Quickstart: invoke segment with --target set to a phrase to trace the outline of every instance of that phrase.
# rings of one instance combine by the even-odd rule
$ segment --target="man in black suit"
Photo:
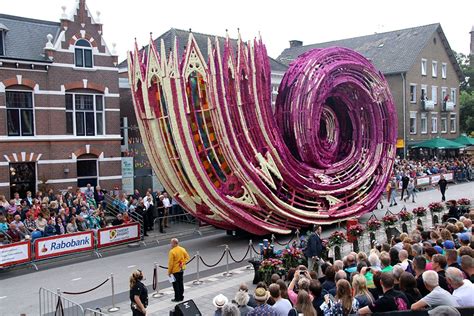
[[[308,269],[312,272],[314,268],[314,265],[321,256],[323,249],[322,241],[320,237],[322,230],[321,225],[315,225],[312,233],[308,238],[306,247],[304,250],[304,254],[308,261]]]

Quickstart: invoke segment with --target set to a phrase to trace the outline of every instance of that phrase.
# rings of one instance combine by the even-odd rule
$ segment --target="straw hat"
[[[267,301],[267,300],[269,296],[268,290],[267,292],[264,288],[256,288],[254,296],[256,301],[263,302]]]

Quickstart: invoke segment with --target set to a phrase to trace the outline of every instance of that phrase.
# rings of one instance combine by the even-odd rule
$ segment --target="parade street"
[[[29,315],[38,315],[38,292],[40,287],[55,291],[58,287],[61,291],[78,292],[90,289],[101,283],[113,273],[115,281],[116,304],[121,303],[128,307],[129,301],[128,294],[130,273],[136,269],[143,270],[146,278],[144,282],[148,287],[151,295],[152,275],[155,261],[160,265],[166,266],[169,243],[163,242],[157,245],[156,241],[152,247],[134,249],[124,248],[122,253],[116,254],[112,252],[104,254],[103,258],[97,258],[92,254],[88,259],[81,262],[73,261],[64,261],[59,264],[39,266],[39,272],[27,266],[14,270],[5,270],[0,273],[1,286],[0,291],[0,316],[18,315],[22,313]],[[211,265],[218,262],[227,244],[230,249],[233,257],[237,260],[242,259],[248,248],[250,237],[229,236],[224,232],[219,232],[213,235],[201,237],[197,235],[191,239],[183,241],[182,245],[187,249],[191,257],[198,251],[206,263]],[[85,294],[66,297],[89,308],[111,306],[111,285],[108,281],[104,286]],[[448,186],[447,199],[469,198],[474,199],[474,184],[472,182]],[[434,189],[418,193],[417,203],[406,203],[409,211],[417,205],[427,206],[430,202],[440,200],[439,191]],[[200,265],[200,277],[204,278],[225,272],[226,257],[216,267],[210,268]],[[188,265],[185,275],[185,283],[194,280],[197,266],[195,260]],[[166,270],[158,269],[158,280],[161,288],[168,288],[170,285],[167,280]],[[241,263],[235,263],[229,258],[230,269],[242,267],[248,264],[246,259]],[[398,205],[389,209],[396,214],[404,205],[397,197]],[[333,226],[323,230],[323,236],[327,236],[337,226]],[[277,241],[285,242],[290,238],[284,236],[277,236]],[[386,210],[375,211],[376,216],[380,219]],[[259,237],[253,237],[255,248],[258,248]],[[365,222],[371,214],[365,214],[360,221]],[[206,292],[206,284],[200,285],[207,295],[213,294]],[[207,303],[197,300],[199,306]],[[185,290],[185,300],[194,298],[186,295]],[[237,289],[238,281],[231,286]],[[18,297],[26,298],[19,303]],[[228,282],[221,285],[229,287]],[[385,200],[383,206],[388,206]],[[122,309],[121,313],[129,311]],[[214,287],[212,291],[219,291]],[[165,303],[170,303],[168,298]],[[150,304],[155,303],[152,299]]]

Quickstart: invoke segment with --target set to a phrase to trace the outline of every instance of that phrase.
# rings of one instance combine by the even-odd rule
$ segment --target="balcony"
[[[446,101],[442,103],[444,104],[443,105],[442,110],[445,111],[452,111],[454,110],[454,106],[455,106],[454,102],[450,101]]]
[[[422,100],[421,103],[422,108],[424,111],[433,110],[434,108],[435,102],[432,100]]]

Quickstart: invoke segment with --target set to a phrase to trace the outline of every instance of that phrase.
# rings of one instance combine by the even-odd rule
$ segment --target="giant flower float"
[[[177,40],[167,56],[163,41],[159,51],[151,41],[147,49],[140,50],[136,47],[129,55],[129,78],[139,127],[151,165],[162,184],[181,206],[200,220],[225,229],[242,229],[255,234],[278,233],[289,233],[292,229],[313,224],[330,224],[363,214],[374,209],[383,192],[394,163],[397,119],[394,105],[386,80],[367,59],[352,50],[341,48],[316,49],[303,54],[291,64],[281,83],[275,106],[272,110],[270,68],[266,49],[260,38],[245,43],[240,38],[234,46],[229,38],[221,45],[217,39],[208,41],[208,47],[199,47],[191,33],[183,55],[178,57]],[[208,49],[208,60],[203,59],[201,49]]]

